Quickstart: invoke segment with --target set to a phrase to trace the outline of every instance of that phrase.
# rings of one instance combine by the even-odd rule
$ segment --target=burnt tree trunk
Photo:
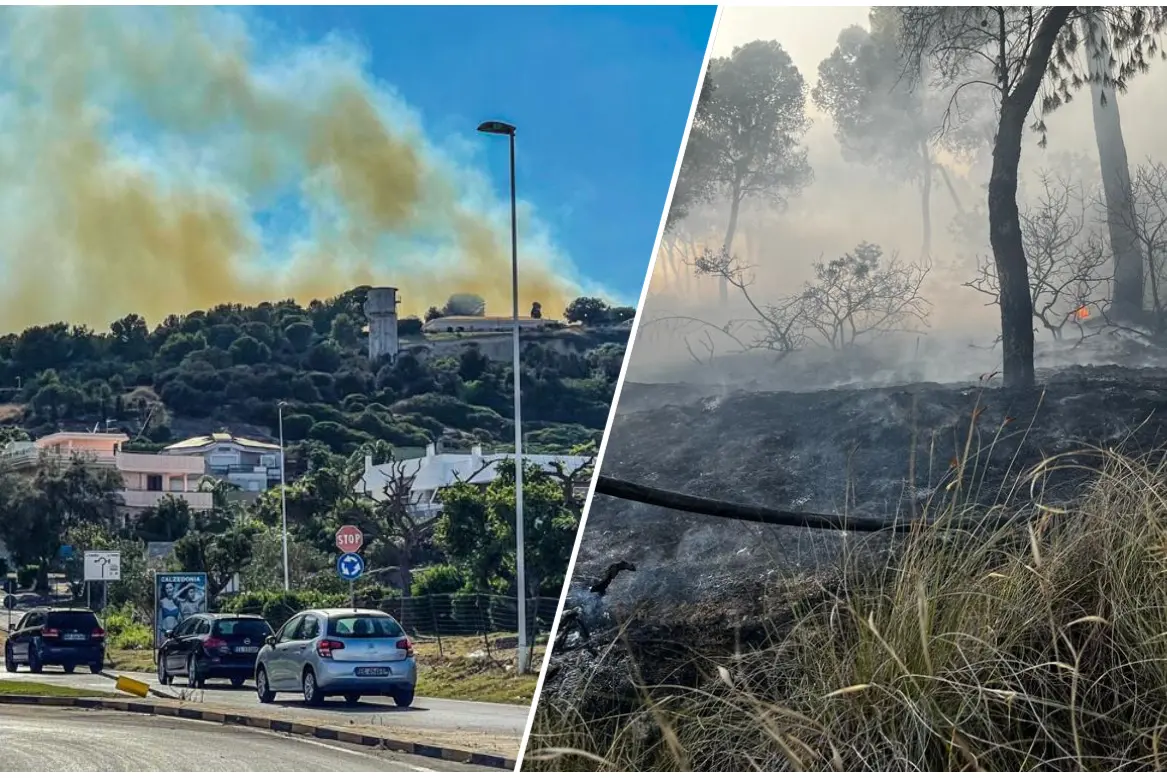
[[[726,255],[731,255],[733,242],[737,228],[740,208],[742,198],[739,186],[735,185],[731,194],[729,217],[723,245],[723,249]],[[719,280],[720,303],[724,306],[728,303],[728,285],[727,280],[723,275]]]
[[[1027,263],[1022,240],[1019,212],[1016,198],[1022,134],[1027,109],[1006,100],[1002,106],[997,140],[994,147],[992,169],[988,190],[988,205],[990,224],[990,237],[998,279],[1003,355],[1004,382],[1006,386],[1030,386],[1034,384],[1034,347],[1033,310]]]
[[[1085,51],[1090,79],[1094,129],[1101,169],[1107,216],[1107,224],[1114,260],[1111,316],[1127,323],[1141,321],[1145,294],[1143,260],[1135,227],[1136,221],[1134,196],[1115,88],[1105,83],[1107,71],[1102,59],[1110,56],[1109,37],[1102,28],[1098,51]]]
[[[1017,197],[1018,174],[1024,125],[1036,97],[1058,35],[1074,8],[1058,6],[1048,9],[1033,37],[1023,71],[1010,92],[1003,93],[988,192],[990,235],[999,284],[1004,382],[1007,387],[1029,387],[1035,384],[1033,310],[1027,263],[1023,244]],[[997,69],[1005,75],[1009,72],[1006,62],[1000,62]]]

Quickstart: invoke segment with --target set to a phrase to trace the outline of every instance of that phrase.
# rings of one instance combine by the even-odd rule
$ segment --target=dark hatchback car
[[[96,675],[104,670],[105,644],[105,633],[95,613],[89,609],[47,608],[41,607],[26,612],[8,637],[5,646],[5,667],[8,673],[15,673],[20,666],[27,666],[34,673],[40,673],[45,666],[60,666],[67,673],[71,673],[79,666],[85,666]]]
[[[169,685],[174,677],[185,677],[188,685],[193,688],[203,687],[208,679],[228,679],[234,687],[239,688],[254,675],[257,654],[272,630],[266,621],[259,616],[235,614],[212,614],[192,615],[167,634],[157,653],[158,680],[164,685]]]

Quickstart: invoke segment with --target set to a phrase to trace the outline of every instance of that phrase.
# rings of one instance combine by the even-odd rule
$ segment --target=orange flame
[[[1083,320],[1087,319],[1090,315],[1087,306],[1083,306],[1076,310],[1076,315],[1078,319]]]

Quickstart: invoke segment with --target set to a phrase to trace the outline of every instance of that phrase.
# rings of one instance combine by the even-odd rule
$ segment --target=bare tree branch
[[[1091,216],[1092,204],[1080,185],[1067,177],[1042,171],[1040,175],[1040,190],[1034,203],[1021,211],[1022,232],[1029,274],[1029,282],[1035,323],[1049,332],[1056,340],[1064,340],[1068,326],[1081,341],[1097,330],[1088,330],[1083,326],[1087,320],[1104,314],[1109,294],[1109,247],[1096,219]],[[980,257],[976,277],[964,285],[991,297],[991,304],[996,304],[999,292],[994,263],[990,257]]]

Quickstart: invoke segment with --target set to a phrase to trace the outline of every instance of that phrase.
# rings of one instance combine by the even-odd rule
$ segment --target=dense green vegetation
[[[0,402],[24,407],[17,421],[30,435],[105,425],[127,432],[144,450],[223,427],[269,435],[275,432],[279,402],[285,402],[285,436],[288,442],[317,441],[337,454],[349,454],[362,444],[380,440],[396,446],[421,446],[439,439],[458,445],[504,443],[513,438],[510,361],[489,361],[471,340],[461,352],[427,360],[410,347],[395,362],[367,360],[362,307],[367,289],[363,288],[305,307],[289,301],[252,306],[228,305],[169,317],[152,329],[135,313],[112,323],[107,333],[61,323],[32,327],[19,334],[0,336]],[[523,378],[524,425],[533,450],[598,441],[621,365],[627,333],[599,329],[573,337],[542,335],[525,347]],[[570,305],[567,320],[608,323],[628,318],[628,309],[610,309],[601,301],[583,297]],[[402,324],[403,335],[416,331],[407,318]]]

